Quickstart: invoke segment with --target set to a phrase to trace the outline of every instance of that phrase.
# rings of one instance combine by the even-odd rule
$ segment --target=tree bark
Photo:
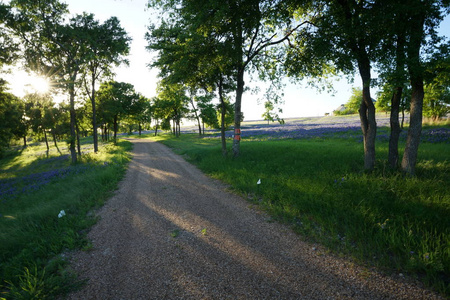
[[[412,92],[410,114],[410,124],[407,137],[405,149],[401,165],[402,171],[409,175],[414,175],[420,141],[421,134],[422,128],[422,119],[423,101],[424,95],[423,80],[419,79],[414,79],[416,80],[411,80]]]
[[[226,145],[225,128],[225,121],[226,109],[225,102],[223,96],[223,82],[222,78],[220,78],[218,87],[219,89],[219,95],[221,106],[221,138],[222,150],[222,154],[225,158],[228,154]]]
[[[47,153],[49,152],[49,148],[47,135],[45,129],[43,129],[45,142],[46,143]]]
[[[401,131],[399,119],[399,111],[402,94],[402,87],[396,87],[393,94],[391,101],[390,127],[391,129],[389,141],[389,149],[388,160],[389,164],[392,169],[396,169],[398,165],[399,158],[398,149],[398,144]]]
[[[114,117],[114,134],[113,139],[115,144],[117,143],[117,139],[118,123],[118,117],[116,114]]]
[[[75,149],[76,137],[75,127],[76,121],[75,106],[74,101],[75,103],[75,88],[74,84],[75,80],[74,76],[71,76],[72,82],[69,83],[69,92],[70,106],[69,110],[70,114],[70,141],[69,145],[71,156],[71,160],[72,164],[78,163],[77,162],[77,154]]]
[[[424,30],[424,19],[425,21],[424,11],[418,10],[412,19],[410,29],[411,33],[407,49],[408,58],[407,63],[410,79],[412,91],[410,113],[410,124],[407,137],[405,149],[401,165],[402,171],[409,175],[414,175],[420,141],[422,126],[423,98],[424,98],[423,73],[423,67],[420,58],[420,52]]]
[[[81,158],[81,153],[80,138],[80,134],[78,124],[76,121],[76,134],[77,148],[78,154]]]
[[[374,170],[375,162],[375,142],[377,129],[375,113],[375,107],[372,101],[370,93],[370,83],[371,79],[370,70],[370,62],[366,54],[362,54],[358,62],[359,69],[363,84],[363,99],[359,111],[363,136],[364,148],[364,169],[370,171]]]
[[[95,93],[95,75],[93,71],[92,76],[92,81],[91,100],[93,116],[92,116],[93,136],[94,148],[94,152],[97,153],[98,151],[98,136],[97,132],[96,113]]]
[[[198,114],[197,108],[195,106],[194,101],[192,96],[189,98],[194,114],[197,121],[199,133],[199,137],[200,136],[202,135],[202,131],[200,118]]]
[[[234,129],[234,134],[232,150],[233,152],[233,157],[238,157],[240,153],[241,128],[241,107],[242,97],[244,89],[244,68],[239,68],[237,76],[237,82],[236,97],[235,106]]]

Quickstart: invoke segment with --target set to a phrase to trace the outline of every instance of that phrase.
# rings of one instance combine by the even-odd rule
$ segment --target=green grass
[[[56,177],[32,191],[22,190],[28,185],[17,183],[18,192],[12,197],[3,196],[0,206],[0,298],[13,299],[36,299],[53,298],[68,291],[76,285],[75,275],[68,271],[65,252],[75,249],[88,249],[90,245],[85,236],[86,230],[94,224],[96,220],[91,211],[102,204],[116,187],[123,174],[130,157],[128,152],[132,145],[126,141],[120,141],[117,146],[110,144],[102,145],[98,154],[89,153],[84,155],[78,165],[70,165],[70,157],[59,158],[51,153],[42,153],[42,146],[34,146],[9,155],[0,161],[1,174],[0,179],[13,179],[58,169],[68,170],[66,176],[62,178]],[[62,209],[67,215],[58,219],[58,215]],[[89,141],[85,141],[89,148]]]
[[[176,139],[169,135],[156,138],[186,157],[206,173],[229,184],[239,193],[269,212],[274,219],[291,224],[296,231],[312,241],[319,242],[338,254],[351,257],[361,263],[377,267],[387,272],[400,272],[417,278],[444,294],[450,295],[450,163],[449,159],[450,145],[421,143],[416,178],[407,178],[398,172],[390,170],[387,163],[388,143],[377,143],[378,158],[375,172],[363,173],[363,145],[352,140],[331,138],[327,139],[260,141],[242,140],[240,158],[222,158],[219,140],[201,139],[193,134]],[[261,178],[261,185],[256,184]]]

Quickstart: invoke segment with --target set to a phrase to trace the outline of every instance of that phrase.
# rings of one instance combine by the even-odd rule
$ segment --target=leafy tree
[[[67,12],[67,5],[56,0],[35,1],[29,0],[12,0],[10,4],[18,10],[14,24],[16,33],[25,42],[25,57],[28,66],[39,74],[49,74],[54,75],[57,79],[61,88],[68,92],[69,96],[70,110],[70,141],[69,146],[71,154],[72,163],[76,163],[77,159],[77,154],[75,149],[76,137],[76,119],[75,106],[76,86],[82,67],[85,62],[88,44],[87,46],[85,42],[86,31],[85,22],[85,15],[76,15],[65,22],[64,17]],[[52,74],[53,70],[58,70],[56,73]]]
[[[294,31],[301,27],[304,23],[297,24],[291,27],[290,9],[281,1],[265,1],[251,0],[217,1],[199,0],[160,1],[152,0],[150,4],[161,8],[169,12],[170,22],[165,22],[171,24],[180,22],[183,26],[178,27],[187,32],[195,32],[213,41],[208,45],[223,45],[223,51],[219,52],[225,59],[223,74],[232,75],[236,86],[235,109],[235,137],[233,143],[233,155],[238,157],[240,150],[240,126],[242,117],[241,104],[245,86],[244,75],[252,63],[257,63],[256,58],[266,50],[278,44],[285,42]],[[218,56],[214,52],[217,48],[211,47],[210,52],[213,58]]]
[[[187,106],[189,99],[186,95],[186,91],[184,87],[179,84],[171,84],[161,85],[160,83],[159,90],[158,99],[164,102],[163,110],[165,114],[164,117],[165,120],[172,120],[173,124],[173,132],[176,137],[179,137],[180,133],[180,123],[182,118],[187,114],[188,110]]]
[[[11,11],[11,7],[3,3],[0,3],[0,69],[5,65],[10,65],[14,62],[19,58],[20,49],[18,41],[13,38],[13,32],[11,28],[14,19],[13,15]]]
[[[141,95],[137,95],[138,97],[132,102],[128,112],[128,119],[131,124],[137,124],[138,126],[139,135],[141,135],[142,125],[148,123],[149,125],[151,121],[152,111],[150,100],[145,97]],[[132,127],[130,124],[130,133]]]
[[[406,27],[407,36],[406,51],[406,63],[411,89],[410,125],[408,131],[405,149],[401,164],[402,171],[413,176],[415,170],[422,127],[423,102],[424,96],[424,76],[425,68],[421,53],[425,48],[427,40],[434,45],[438,40],[435,29],[443,17],[444,12],[442,8],[445,8],[447,13],[449,9],[450,5],[447,1],[431,0],[425,1],[415,0],[409,2],[407,6],[395,12],[405,17],[408,21]]]
[[[198,96],[195,99],[198,108],[200,112],[199,115],[200,118],[202,123],[202,129],[204,135],[205,125],[212,128],[220,128],[216,112],[215,106],[212,102],[214,95],[212,94],[206,94],[208,95]]]
[[[446,44],[441,46],[438,50],[439,50],[427,64],[425,74],[425,82],[424,111],[424,115],[435,120],[445,116],[450,113],[450,58],[449,54],[450,50],[450,44]]]
[[[117,134],[119,121],[129,115],[134,102],[139,100],[139,95],[136,93],[132,84],[121,82],[111,81],[102,84],[97,92],[97,97],[99,101],[99,111],[102,115],[102,118],[105,123],[112,123],[114,134],[114,142],[117,142]]]
[[[56,139],[56,128],[60,114],[59,109],[55,107],[55,105],[51,99],[49,94],[30,93],[30,94],[25,95],[24,99],[25,101],[25,115],[29,126],[36,135],[40,135],[43,134],[47,149],[49,152],[49,146],[48,141],[47,132],[49,129],[52,135],[55,147],[59,150]]]
[[[0,84],[0,156],[2,156],[5,150],[9,145],[12,138],[20,138],[26,136],[26,127],[23,122],[24,108],[23,103],[17,97],[12,94],[5,92],[4,86],[4,82]]]
[[[86,92],[91,102],[92,116],[92,122],[94,145],[94,152],[98,152],[98,143],[95,94],[96,96],[96,82],[103,76],[107,76],[111,74],[113,66],[117,66],[123,63],[127,64],[129,62],[124,58],[129,52],[129,44],[131,39],[120,25],[120,22],[115,16],[108,19],[101,25],[98,20],[94,20],[94,15],[90,14],[83,15],[87,29],[86,42],[89,46],[86,55],[89,57],[83,71],[83,81]]]
[[[295,40],[291,43],[291,47],[287,51],[287,56],[285,64],[288,74],[300,76],[311,76],[319,78],[336,70],[351,75],[357,70],[362,80],[362,100],[358,108],[364,141],[364,169],[373,170],[375,163],[375,144],[376,130],[375,107],[371,97],[370,88],[372,83],[371,72],[371,62],[374,58],[376,46],[380,43],[381,36],[377,26],[377,18],[380,10],[374,1],[360,1],[352,0],[346,1],[336,0],[334,1],[309,1],[305,2],[295,1],[287,1],[291,6],[299,11],[299,17],[309,20],[315,26],[308,31],[295,36]]]

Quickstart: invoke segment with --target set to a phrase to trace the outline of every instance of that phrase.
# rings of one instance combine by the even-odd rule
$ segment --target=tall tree
[[[376,48],[379,44],[380,34],[377,29],[378,7],[374,1],[364,0],[365,1],[349,0],[322,1],[309,1],[307,7],[310,9],[304,9],[302,1],[287,1],[291,6],[297,10],[302,18],[309,18],[314,25],[314,29],[297,36],[295,42],[291,44],[287,52],[286,66],[289,74],[293,75],[308,76],[319,77],[335,69],[346,74],[351,74],[358,71],[362,81],[362,100],[359,107],[359,112],[364,144],[364,169],[373,170],[375,163],[375,141],[377,129],[375,115],[375,107],[371,97],[370,88],[372,83],[371,70]]]
[[[401,164],[401,168],[406,174],[413,175],[415,171],[422,127],[424,91],[424,75],[425,69],[423,51],[428,41],[434,44],[438,41],[435,30],[437,26],[442,19],[444,14],[449,12],[450,4],[448,1],[435,0],[419,1],[421,0],[408,1],[408,6],[397,13],[404,15],[407,20],[406,30],[407,34],[406,51],[406,64],[408,72],[411,89],[410,125],[408,131],[405,149]]]
[[[240,139],[242,114],[241,110],[242,98],[245,88],[244,75],[252,63],[256,62],[255,58],[262,54],[264,50],[286,41],[292,33],[306,23],[293,24],[290,13],[289,7],[282,1],[245,0],[221,1],[196,0],[162,1],[150,0],[150,5],[161,7],[172,12],[170,16],[177,21],[183,21],[184,29],[191,32],[196,32],[214,41],[214,43],[226,45],[226,51],[220,54],[228,57],[236,86],[235,107],[235,137],[233,141],[233,155],[238,157],[240,150]]]
[[[0,81],[0,158],[7,147],[8,148],[12,138],[17,138],[26,136],[26,131],[27,129],[23,122],[24,112],[24,106],[21,100],[15,96],[5,91],[5,86],[3,81]]]
[[[85,42],[86,33],[85,20],[84,15],[77,15],[66,21],[63,19],[67,12],[67,5],[56,0],[35,1],[29,0],[12,0],[11,3],[18,11],[14,25],[15,25],[16,32],[25,43],[25,56],[28,66],[36,71],[40,74],[50,74],[56,77],[59,84],[69,95],[70,111],[70,148],[72,163],[77,163],[77,154],[75,149],[76,137],[76,120],[75,107],[76,85],[78,81],[81,69],[87,57],[86,52],[87,46]]]
[[[92,105],[92,122],[94,145],[94,152],[98,152],[98,142],[95,94],[96,96],[96,82],[103,76],[111,75],[113,66],[117,66],[123,63],[129,64],[125,57],[129,53],[130,43],[131,39],[120,25],[120,21],[115,17],[108,18],[102,25],[96,20],[92,14],[86,15],[84,17],[87,30],[86,43],[89,44],[87,51],[88,60],[83,71],[84,86]]]

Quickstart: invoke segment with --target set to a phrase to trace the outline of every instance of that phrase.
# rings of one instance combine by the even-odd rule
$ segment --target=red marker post
[[[237,141],[241,140],[241,130],[239,129],[234,129],[234,140],[239,140]]]

